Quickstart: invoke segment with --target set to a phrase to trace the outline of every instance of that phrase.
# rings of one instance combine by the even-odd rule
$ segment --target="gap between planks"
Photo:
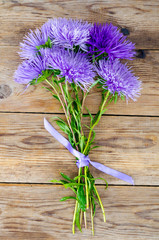
[[[62,187],[64,186],[60,184],[46,183],[34,183],[36,182],[32,183],[18,182],[0,182],[0,186],[8,186],[6,185],[15,186],[31,186],[29,185],[33,186],[31,185],[38,186],[47,186],[58,187]],[[108,184],[108,188],[111,187],[127,187],[134,188],[138,187],[142,188],[140,187],[147,188],[159,188],[159,185],[133,185],[135,186],[131,185],[117,184]],[[106,185],[105,184],[94,184],[98,187],[102,187]]]
[[[52,112],[53,113],[49,112],[23,112],[19,111],[21,112],[15,111],[0,111],[0,114],[35,114],[46,115],[44,114],[50,115],[54,114],[59,115],[63,115],[64,117],[64,113]],[[149,117],[159,117],[159,115],[130,115],[126,114],[128,115],[124,114],[104,114],[101,116],[113,116],[117,117],[115,116],[128,117],[142,117],[144,118]],[[94,116],[97,114],[93,113],[91,114]],[[88,115],[84,113],[83,115],[86,116],[84,115]]]

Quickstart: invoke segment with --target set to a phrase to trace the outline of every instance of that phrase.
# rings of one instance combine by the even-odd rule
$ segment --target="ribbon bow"
[[[134,185],[134,181],[132,177],[127,175],[123,173],[108,167],[104,165],[97,162],[91,161],[89,157],[87,156],[86,156],[75,149],[71,146],[70,142],[57,131],[54,128],[44,117],[44,126],[47,131],[58,141],[66,148],[67,148],[69,152],[73,155],[78,158],[76,164],[78,168],[86,166],[89,166],[89,163],[97,169],[105,173],[120,179]]]

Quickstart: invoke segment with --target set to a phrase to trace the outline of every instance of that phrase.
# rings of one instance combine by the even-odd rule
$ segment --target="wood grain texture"
[[[140,0],[136,1],[104,0],[97,1],[93,0],[83,1],[65,0],[0,0],[0,101],[0,240],[47,240],[70,239],[81,240],[88,239],[98,240],[159,240],[159,235],[159,109],[159,16],[159,1]],[[52,116],[57,115],[64,117],[58,103],[52,99],[51,95],[39,86],[30,86],[25,93],[21,95],[24,86],[16,84],[13,80],[13,74],[20,62],[18,54],[19,48],[18,46],[29,29],[34,29],[41,26],[46,20],[54,17],[61,17],[82,19],[92,22],[111,22],[121,29],[125,27],[129,39],[135,43],[138,50],[138,58],[128,63],[133,66],[135,74],[143,81],[141,96],[137,102],[128,105],[120,101],[116,104],[111,104],[108,114],[103,117],[97,128],[96,141],[102,148],[95,149],[90,155],[91,161],[97,161],[132,176],[136,186],[122,186],[127,184],[120,180],[104,174],[90,167],[94,177],[104,177],[110,185],[107,191],[104,191],[104,185],[98,187],[106,212],[107,223],[103,223],[102,214],[98,206],[95,221],[95,237],[91,236],[91,231],[84,229],[83,233],[78,232],[73,236],[71,232],[72,217],[75,203],[71,200],[66,202],[58,202],[61,198],[72,193],[68,190],[64,190],[61,186],[53,185],[49,182],[52,178],[60,179],[60,172],[68,173],[72,178],[78,173],[73,156],[46,131],[43,126],[43,116],[48,119]],[[100,101],[100,93],[91,91],[86,103],[93,114],[97,112],[97,105]],[[91,219],[88,213],[89,228]],[[104,184],[99,180],[97,183]]]
[[[76,234],[73,236],[71,232],[71,228],[74,205],[74,201],[70,200],[66,202],[59,202],[59,199],[72,193],[68,190],[63,191],[62,186],[27,185],[1,185],[0,186],[0,225],[1,229],[0,234],[0,238],[4,240],[9,240],[13,239],[20,240],[41,239],[45,240],[72,239],[80,240],[85,239],[94,239],[121,240],[125,239],[130,240],[138,239],[143,240],[157,240],[159,235],[159,230],[158,226],[159,220],[158,214],[159,204],[159,194],[154,187],[150,188],[146,187],[111,187],[106,191],[104,191],[104,187],[98,187],[99,192],[102,197],[107,217],[107,222],[103,224],[102,214],[98,206],[95,218],[95,236],[91,237],[91,231],[84,229],[82,234],[77,230]],[[88,224],[89,228],[91,227],[90,221]],[[87,214],[88,219],[89,221],[89,214]]]
[[[127,28],[130,34],[130,39],[135,42],[137,48],[151,49],[155,49],[159,48],[159,28],[158,24],[159,20],[159,2],[155,0],[150,1],[148,0],[141,0],[137,1],[129,0],[117,1],[105,0],[100,1],[92,0],[86,1],[82,0],[78,1],[73,0],[61,1],[56,0],[52,1],[46,0],[36,0],[32,1],[22,0],[15,0],[17,1],[9,0],[7,1],[1,0],[0,11],[1,22],[0,35],[1,38],[0,45],[10,46],[11,45],[19,45],[19,41],[21,41],[25,33],[31,28],[33,29],[42,25],[48,18],[57,17],[67,17],[82,19],[91,22],[111,22],[121,28]]]
[[[0,135],[0,147],[1,151],[0,164],[0,182],[14,182],[47,183],[54,178],[59,179],[60,175],[58,174],[61,172],[67,173],[72,177],[76,176],[77,170],[74,157],[56,140],[44,129],[43,122],[43,116],[49,118],[55,115],[29,114],[0,114],[0,124],[1,128]],[[159,182],[159,138],[159,123],[158,118],[152,117],[139,117],[103,116],[96,130],[96,144],[102,147],[91,152],[90,157],[92,161],[97,161],[117,170],[124,172],[133,177],[136,185],[157,185]],[[121,180],[115,178],[108,175],[103,174],[94,168],[90,166],[92,174],[96,177],[103,177],[107,179],[109,184],[127,184]],[[54,124],[54,125],[58,131],[59,129],[54,122]]]
[[[24,86],[18,84],[13,81],[13,74],[18,65],[20,61],[17,53],[18,49],[17,47],[0,47],[1,55],[2,55],[0,69],[0,111],[35,112],[63,112],[60,110],[60,106],[56,100],[52,99],[51,94],[44,89],[42,89],[42,85],[34,86],[30,86],[22,96],[21,93],[23,92]],[[111,114],[141,115],[159,115],[159,77],[159,67],[158,69],[159,61],[159,51],[146,51],[146,59],[136,59],[130,62],[130,66],[132,64],[135,73],[140,79],[143,82],[141,96],[136,103],[131,102],[127,105],[125,102],[119,101],[116,105],[111,103],[108,113]],[[100,103],[100,92],[91,92],[87,99],[86,103],[92,113],[96,113],[98,109],[98,103]],[[8,86],[4,89],[4,85]],[[1,87],[4,91],[2,93]]]

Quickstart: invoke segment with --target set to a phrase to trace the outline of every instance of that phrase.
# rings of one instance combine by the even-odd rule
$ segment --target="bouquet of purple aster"
[[[92,24],[83,21],[61,18],[48,20],[41,28],[34,31],[30,30],[20,45],[21,49],[20,55],[23,61],[18,67],[14,75],[15,81],[21,84],[32,85],[43,84],[44,88],[51,94],[55,101],[59,101],[64,112],[65,116],[65,120],[59,117],[53,119],[67,137],[63,136],[44,118],[44,125],[47,131],[62,144],[75,156],[78,169],[78,175],[73,178],[61,172],[62,180],[52,180],[53,183],[60,183],[66,188],[70,188],[73,192],[74,196],[66,196],[60,200],[63,201],[70,199],[75,199],[75,207],[72,228],[74,234],[76,225],[81,232],[82,226],[82,219],[84,219],[85,228],[87,226],[87,218],[86,214],[89,208],[91,214],[92,232],[94,235],[94,226],[93,221],[95,214],[97,203],[101,208],[104,220],[106,221],[104,208],[95,184],[95,179],[101,179],[105,181],[107,187],[108,185],[105,179],[93,177],[89,168],[89,164],[93,165],[94,167],[103,172],[133,184],[133,179],[129,176],[96,162],[92,162],[88,156],[90,151],[99,146],[95,146],[95,127],[106,110],[108,105],[113,102],[116,103],[119,98],[127,101],[131,99],[134,101],[140,95],[141,83],[128,66],[120,62],[120,59],[125,59],[132,60],[135,54],[135,45],[126,38],[117,27],[110,24]],[[98,112],[93,116],[90,111],[85,105],[85,100],[92,88],[96,88],[100,89],[101,99]],[[89,123],[87,126],[83,121],[83,117],[89,117]]]

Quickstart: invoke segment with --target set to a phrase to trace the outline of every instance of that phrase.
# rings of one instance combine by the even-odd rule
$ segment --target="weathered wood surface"
[[[97,0],[81,1],[70,0],[64,1],[46,1],[40,0],[36,1],[18,0],[15,1],[11,0],[6,1],[2,0],[0,2],[1,25],[0,32],[1,38],[0,45],[10,46],[11,45],[18,45],[20,41],[28,30],[29,29],[41,26],[48,18],[57,17],[69,17],[83,19],[92,22],[111,22],[121,28],[127,28],[129,31],[131,40],[136,43],[136,48],[154,49],[159,48],[159,29],[158,25],[159,19],[159,2],[155,0],[150,1],[146,0],[135,1],[131,0],[127,1],[127,0],[120,1],[120,0],[113,1],[109,0],[95,1]]]
[[[140,0],[136,1],[104,0],[98,1],[92,0],[86,1],[40,0],[36,1],[18,0],[0,0],[0,56],[0,165],[0,240],[22,240],[38,239],[42,240],[65,239],[76,239],[139,240],[159,240],[159,142],[159,47],[159,1]],[[78,232],[73,237],[71,231],[72,217],[74,206],[73,201],[59,202],[60,198],[71,193],[60,186],[48,184],[51,179],[55,178],[59,179],[59,172],[69,173],[73,178],[77,171],[74,161],[74,157],[43,128],[43,116],[49,118],[60,112],[58,103],[40,86],[28,88],[24,95],[20,95],[23,87],[13,82],[13,74],[20,61],[18,54],[19,49],[18,45],[30,28],[34,29],[41,26],[47,19],[54,17],[69,17],[83,19],[92,22],[111,22],[121,28],[126,28],[129,34],[128,38],[136,43],[136,49],[147,49],[139,53],[138,58],[131,62],[135,73],[143,81],[142,90],[142,95],[136,103],[129,103],[129,105],[119,101],[116,105],[111,104],[108,114],[103,117],[97,129],[96,142],[102,147],[93,151],[90,155],[91,160],[100,162],[108,166],[131,175],[135,181],[135,186],[122,186],[127,183],[104,174],[91,167],[92,175],[106,178],[110,186],[106,192],[103,186],[98,187],[107,214],[107,223],[102,223],[102,214],[98,208],[95,220],[95,237],[92,238],[90,230],[84,230],[82,234]],[[96,113],[100,97],[99,92],[91,92],[86,103],[92,113]],[[121,186],[112,186],[117,184]]]
[[[29,87],[22,96],[21,94],[25,86],[21,86],[13,81],[13,74],[18,65],[20,61],[19,57],[17,53],[19,47],[0,47],[1,54],[0,77],[0,111],[35,112],[63,112],[58,108],[60,107],[57,101],[52,99],[51,94],[44,89],[41,88],[42,85],[34,86]],[[107,113],[110,114],[142,115],[159,115],[159,78],[158,80],[159,72],[159,51],[152,51],[148,50],[150,51],[146,51],[146,59],[141,59],[137,58],[129,63],[133,65],[134,72],[140,79],[143,82],[141,96],[136,103],[132,102],[131,101],[128,105],[124,102],[120,101],[116,104],[112,104]],[[89,108],[93,113],[97,113],[98,104],[96,103],[100,103],[100,94],[97,92],[91,92],[88,98],[86,103]]]
[[[158,225],[159,219],[158,215],[159,201],[159,193],[156,188],[134,187],[118,187],[112,186],[105,191],[104,192],[104,187],[98,187],[99,193],[101,194],[107,217],[107,222],[103,223],[102,213],[98,207],[95,219],[95,237],[91,236],[91,231],[84,229],[82,234],[77,230],[74,236],[71,233],[71,228],[74,205],[74,201],[60,202],[58,200],[68,194],[69,196],[71,192],[67,190],[63,191],[63,188],[59,186],[35,185],[12,185],[0,184],[0,207],[1,205],[0,214],[0,238],[4,240],[16,239],[17,240],[44,239],[48,240],[65,239],[102,239],[112,240],[116,239],[121,240],[125,239],[130,240],[138,239],[143,240],[157,240],[159,235],[159,230]],[[90,229],[91,225],[89,221],[88,226]],[[89,212],[87,216],[89,220]]]
[[[55,115],[29,114],[1,114],[0,123],[1,128],[0,137],[0,145],[1,153],[0,164],[1,168],[0,177],[0,182],[15,182],[46,183],[54,178],[59,179],[59,172],[69,173],[73,177],[77,173],[77,169],[75,166],[75,158],[56,140],[44,129],[43,122],[43,116],[49,118]],[[128,174],[132,176],[135,180],[135,185],[157,185],[159,181],[159,173],[157,169],[159,169],[159,120],[155,117],[133,117],[111,116],[103,116],[103,117],[96,130],[96,139],[97,145],[102,146],[98,149],[95,149],[90,155],[91,160],[100,162],[110,167]],[[101,176],[107,179],[109,184],[125,184],[125,182],[104,174],[103,174],[91,166],[91,170],[96,177]]]

